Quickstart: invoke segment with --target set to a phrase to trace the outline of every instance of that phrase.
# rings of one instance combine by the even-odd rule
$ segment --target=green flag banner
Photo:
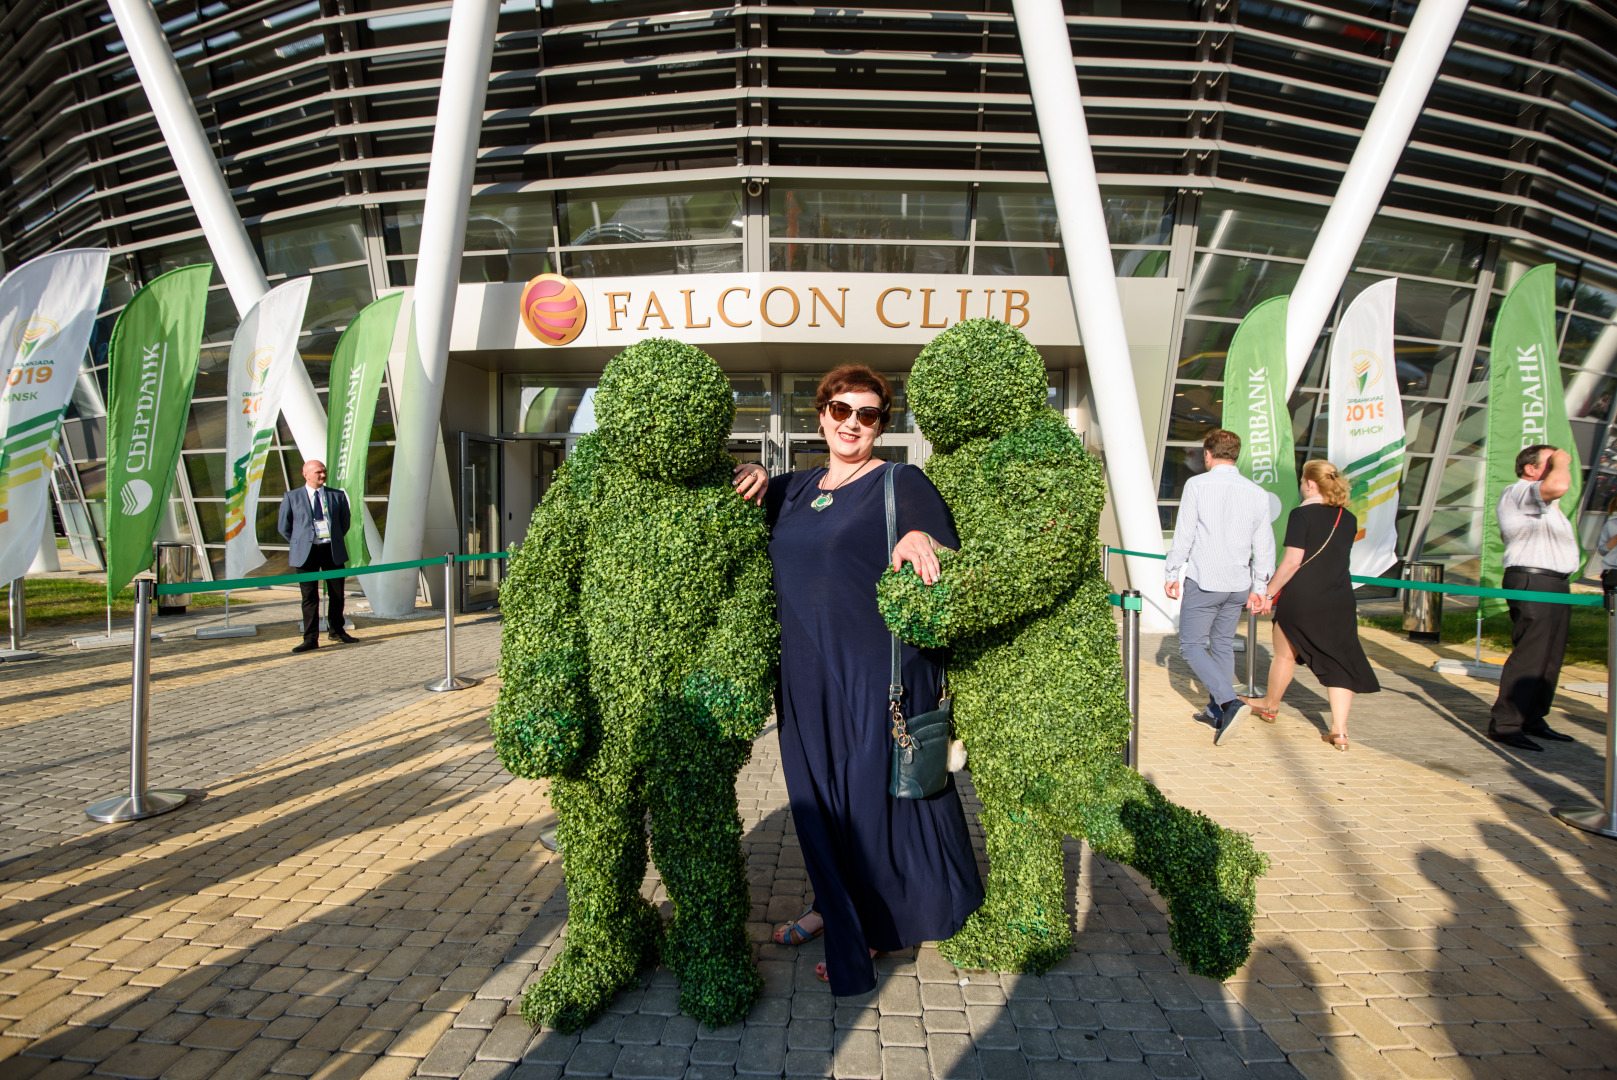
[[[344,490],[352,509],[350,529],[345,539],[349,566],[368,566],[370,559],[364,528],[363,503],[369,444],[381,381],[394,336],[403,293],[394,293],[370,303],[346,328],[335,347],[330,373],[327,463],[330,486]]]
[[[1285,335],[1288,297],[1283,296],[1267,300],[1252,309],[1236,330],[1226,358],[1222,426],[1242,437],[1242,447],[1237,465],[1241,473],[1264,488],[1271,497],[1277,556],[1281,550],[1287,514],[1299,501],[1292,424],[1285,393],[1286,374]]]
[[[1497,506],[1504,489],[1517,482],[1514,458],[1527,446],[1547,443],[1571,454],[1572,485],[1558,503],[1575,527],[1582,490],[1582,467],[1567,416],[1558,356],[1555,303],[1555,265],[1549,262],[1527,271],[1510,290],[1497,313],[1490,349],[1488,434],[1481,561],[1481,585],[1498,588],[1503,572],[1504,544],[1497,525]],[[1505,601],[1489,597],[1481,602],[1485,614],[1505,609]]]
[[[117,318],[110,342],[106,533],[108,565],[107,588],[108,602],[153,561],[153,546],[172,485],[197,372],[211,264],[198,264],[165,273],[137,292]]]

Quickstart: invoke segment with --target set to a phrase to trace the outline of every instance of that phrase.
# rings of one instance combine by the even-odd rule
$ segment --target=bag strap
[[[897,541],[896,504],[894,489],[894,475],[900,464],[894,463],[888,467],[884,480],[884,494],[889,566]],[[900,640],[896,634],[892,633],[889,699],[895,709],[902,698],[901,663],[901,651]]]
[[[1312,555],[1308,556],[1298,567],[1299,570],[1324,551],[1333,537],[1342,515],[1344,509],[1339,507],[1337,514],[1330,531],[1318,550]]]

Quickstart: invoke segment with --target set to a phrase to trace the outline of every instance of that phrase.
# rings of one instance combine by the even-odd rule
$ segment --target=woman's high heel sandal
[[[1248,705],[1252,712],[1258,716],[1264,721],[1270,723],[1274,723],[1278,715],[1278,706],[1272,710],[1266,710],[1257,704],[1254,699],[1241,698],[1242,702]]]
[[[1340,752],[1346,752],[1348,749],[1348,737],[1344,734],[1339,734],[1328,733],[1323,736],[1323,740]]]

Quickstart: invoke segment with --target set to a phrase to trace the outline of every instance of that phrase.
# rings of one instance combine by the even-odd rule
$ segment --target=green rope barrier
[[[1110,594],[1109,599],[1111,605],[1129,610],[1143,610],[1143,597],[1126,597],[1116,594]]]
[[[207,582],[158,584],[155,590],[156,595],[185,595],[202,592],[212,592],[360,576],[394,571],[444,565],[444,558],[439,557],[426,559],[353,567],[346,567],[325,571],[231,579]],[[458,563],[510,557],[508,552],[457,556],[453,560]]]
[[[1357,583],[1403,590],[1445,593],[1457,595],[1524,600],[1523,601],[1581,606],[1600,607],[1605,603],[1601,594],[1565,594],[1528,590],[1514,590],[1453,584],[1444,584],[1353,575],[1350,580]],[[1107,547],[1106,553],[1165,560],[1167,556]]]

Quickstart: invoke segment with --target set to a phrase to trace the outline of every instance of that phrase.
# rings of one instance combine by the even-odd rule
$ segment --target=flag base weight
[[[13,649],[0,650],[0,662],[11,662],[38,659],[42,654],[33,651]]]
[[[134,644],[133,630],[109,634],[78,637],[71,639],[74,646],[81,650],[89,650],[130,646]],[[163,640],[163,636],[155,633],[150,636],[151,641],[158,642]]]
[[[425,685],[426,690],[434,692],[445,692],[462,690],[478,685],[482,680],[455,676],[451,678],[443,678]]]
[[[1483,662],[1463,661],[1445,659],[1434,662],[1431,670],[1443,674],[1467,676],[1495,681],[1499,681],[1502,673],[1502,665]]]
[[[179,791],[149,791],[139,795],[126,795],[108,798],[92,804],[86,808],[87,816],[100,823],[118,823],[149,818],[175,809],[187,802],[190,794]]]
[[[1556,818],[1573,827],[1609,838],[1617,839],[1617,815],[1608,809],[1590,806],[1554,807],[1551,812]]]
[[[195,632],[195,638],[203,640],[257,636],[257,627],[252,625],[200,627]]]

